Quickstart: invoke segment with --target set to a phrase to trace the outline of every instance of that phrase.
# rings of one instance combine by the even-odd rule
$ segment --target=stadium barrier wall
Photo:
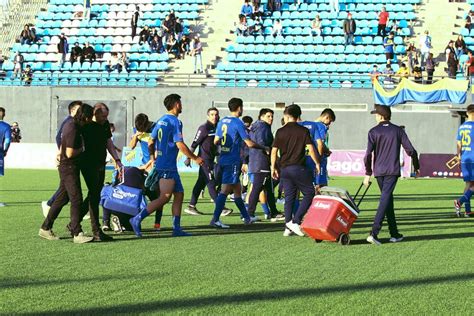
[[[117,110],[111,105],[111,116],[121,120],[116,123],[119,137],[115,139],[118,146],[123,147],[129,140],[135,115],[142,112],[148,114],[151,120],[155,120],[165,113],[163,98],[170,93],[177,93],[182,96],[183,112],[179,118],[183,121],[185,141],[190,145],[198,126],[206,121],[206,109],[214,105],[221,109],[221,117],[227,114],[227,101],[232,97],[240,97],[245,101],[244,115],[251,115],[255,120],[261,107],[271,107],[275,112],[273,131],[279,128],[284,106],[294,102],[302,106],[303,114],[302,119],[315,120],[323,108],[330,107],[335,110],[337,117],[329,132],[329,142],[331,149],[345,149],[364,150],[367,142],[367,131],[376,124],[373,115],[368,114],[373,107],[373,92],[369,89],[298,89],[185,87],[163,88],[108,88],[86,87],[0,87],[0,105],[7,109],[7,122],[19,121],[23,139],[27,143],[45,143],[54,142],[57,126],[64,116],[60,110],[59,105],[71,100],[92,100],[121,105]],[[418,152],[429,153],[456,152],[456,133],[461,118],[451,115],[446,104],[428,105],[406,105],[393,108],[392,121],[396,124],[405,125],[408,134]]]

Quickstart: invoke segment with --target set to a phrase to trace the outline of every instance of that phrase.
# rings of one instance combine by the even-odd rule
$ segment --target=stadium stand
[[[217,87],[243,87],[247,86],[270,87],[314,87],[371,87],[370,79],[367,75],[374,64],[382,66],[386,64],[382,37],[377,35],[378,13],[384,5],[390,14],[390,20],[397,20],[401,31],[394,41],[397,46],[395,54],[405,54],[404,41],[412,35],[408,24],[416,19],[414,4],[420,4],[421,0],[339,0],[340,10],[339,14],[331,11],[327,0],[310,0],[298,5],[292,0],[283,0],[281,11],[267,12],[267,0],[263,0],[261,9],[264,13],[264,30],[262,35],[237,36],[236,41],[227,47],[227,62],[222,62],[216,67],[219,71]],[[342,25],[349,11],[357,24],[357,28],[354,45],[345,46]],[[312,36],[311,31],[311,22],[318,14],[322,21],[322,36]],[[272,26],[278,18],[282,23],[283,31],[281,36],[272,36]],[[397,71],[396,55],[392,67]],[[248,19],[249,27],[254,23],[253,19]]]
[[[39,12],[35,25],[37,42],[30,44],[23,44],[17,43],[12,46],[10,59],[3,63],[2,70],[6,72],[6,77],[0,81],[0,85],[22,85],[20,78],[12,78],[14,56],[18,51],[23,55],[25,63],[31,65],[34,73],[31,85],[86,85],[93,86],[97,85],[114,86],[155,86],[160,73],[168,69],[168,63],[169,57],[167,53],[152,53],[147,43],[140,45],[138,35],[132,40],[131,33],[131,18],[137,4],[142,12],[138,25],[139,30],[144,26],[159,27],[167,14],[173,9],[182,22],[185,34],[189,32],[189,26],[192,21],[198,19],[201,6],[207,4],[207,0],[93,0],[90,20],[82,19],[83,5],[83,0],[50,0],[46,11]],[[70,49],[76,41],[82,46],[87,42],[93,46],[98,56],[97,60],[92,62],[72,62],[67,61],[62,64],[58,62],[59,56],[57,46],[61,32],[67,36]],[[106,71],[107,61],[113,52],[127,52],[129,60],[129,72],[123,72],[119,73]]]

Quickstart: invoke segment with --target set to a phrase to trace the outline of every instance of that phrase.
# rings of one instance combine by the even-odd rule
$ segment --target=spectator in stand
[[[163,42],[162,41],[162,37],[155,35],[150,44],[151,51],[155,53],[162,53],[164,50]]]
[[[272,27],[272,35],[275,36],[281,36],[282,34],[282,27],[281,20],[279,19],[277,19],[274,23]]]
[[[252,5],[254,14],[253,12],[252,18],[260,17],[261,19],[264,15],[263,8],[260,7],[260,0],[256,0],[258,1],[254,1]],[[258,3],[258,4],[255,3],[259,2]]]
[[[169,17],[172,24],[171,23],[172,29],[174,29],[174,24],[176,21],[177,17],[176,17],[174,9],[171,9],[169,13]]]
[[[143,29],[140,31],[139,36],[139,44],[142,45],[144,43],[148,42],[149,36],[150,38],[150,33],[151,33],[148,26],[145,25]]]
[[[389,33],[391,32],[395,34],[393,35],[399,35],[401,31],[401,29],[398,24],[396,20],[392,20],[390,23],[389,29]]]
[[[34,40],[32,33],[28,24],[26,24],[25,23],[24,28],[20,34],[20,42],[22,45],[26,44],[30,44],[35,41]]]
[[[174,23],[171,19],[170,15],[166,16],[165,20],[162,24],[163,35],[165,43],[167,40],[168,36],[170,36],[173,31],[174,33]]]
[[[60,55],[60,59],[59,61],[61,65],[65,62],[66,58],[66,56],[69,50],[68,47],[68,42],[66,37],[64,33],[61,33],[60,40],[59,38],[59,42],[57,45],[58,52]]]
[[[280,11],[281,5],[281,1],[275,0],[268,0],[267,5],[267,11],[268,11],[270,15],[272,15],[274,11]],[[278,6],[278,1],[280,4],[280,6]]]
[[[30,66],[30,65],[27,64],[25,68],[22,73],[22,80],[25,84],[29,86],[31,84],[33,77],[33,72]]]
[[[350,45],[354,45],[354,37],[356,30],[356,23],[352,18],[352,14],[348,13],[346,18],[343,23],[344,36],[345,40],[345,46]]]
[[[125,69],[125,71],[129,72],[128,66],[129,64],[129,60],[126,52],[124,50],[121,54],[121,56],[119,58],[119,62],[122,67],[122,69]]]
[[[237,35],[242,36],[248,36],[249,34],[249,33],[246,16],[240,15],[239,18],[239,23],[236,29],[236,31]]]
[[[22,139],[21,135],[21,131],[19,127],[18,122],[13,122],[13,123],[11,126],[11,142],[14,143],[20,143],[21,138]]]
[[[406,56],[408,67],[410,71],[410,73],[412,72],[415,64],[418,64],[418,54],[415,46],[413,42],[410,42],[407,47],[406,50]]]
[[[179,49],[179,45],[173,33],[172,35],[168,36],[167,47],[167,52],[170,54],[172,54],[176,57],[174,58],[180,59]]]
[[[249,28],[251,34],[254,35],[262,35],[263,33],[263,22],[260,16],[256,16],[254,19],[254,24],[250,27]]]
[[[5,61],[5,56],[4,56],[2,51],[0,48],[0,70],[2,69],[4,61]]]
[[[203,72],[202,57],[202,44],[200,40],[199,35],[196,35],[191,43],[190,47],[191,47],[190,55],[194,57],[194,74]],[[200,68],[199,70],[197,65],[199,61]]]
[[[83,11],[82,19],[85,19],[90,20],[91,10],[91,0],[84,0],[84,4]]]
[[[471,16],[474,15],[474,11],[471,10],[466,16],[465,21],[465,28],[469,30],[470,33],[472,27],[472,25],[471,27],[472,20]]]
[[[34,43],[38,41],[37,35],[36,33],[36,29],[34,25],[30,23],[29,26],[31,37],[31,41]]]
[[[82,63],[87,59],[88,59],[90,63],[96,61],[96,54],[95,49],[91,46],[90,46],[89,42],[86,42],[84,47],[82,50],[81,63]]]
[[[455,79],[458,67],[458,61],[455,56],[455,53],[453,52],[449,52],[447,61],[448,69],[448,74],[450,78]]]
[[[393,77],[395,74],[395,73],[392,68],[390,63],[387,63],[386,66],[385,70],[383,71],[384,79],[384,83],[385,85],[389,85],[393,84]]]
[[[132,34],[131,32],[132,40],[133,40],[136,35],[136,31],[138,26],[138,22],[140,15],[140,8],[137,4],[136,7],[136,9],[132,16],[131,22]]]
[[[425,67],[427,74],[427,79],[426,84],[432,84],[433,75],[434,73],[436,64],[433,58],[433,54],[429,52],[428,57],[425,62]]]
[[[114,51],[111,55],[111,56],[107,62],[108,63],[106,66],[106,70],[110,73],[115,70],[116,70],[120,73],[122,70],[122,65],[120,64],[120,60],[118,54],[115,52]]]
[[[241,10],[240,14],[243,15],[247,17],[252,17],[252,16],[254,12],[253,8],[250,2],[250,0],[245,0],[245,1],[241,9]]]
[[[18,50],[13,60],[14,65],[13,78],[16,78],[17,75],[21,75],[21,74],[23,70],[24,57],[23,56]]]
[[[386,31],[387,26],[389,18],[389,14],[386,10],[386,6],[382,6],[381,12],[379,12],[378,17],[378,28],[377,35],[382,37],[385,38],[387,34]]]
[[[373,67],[372,71],[369,72],[369,76],[370,74],[372,85],[377,79],[378,81],[378,77],[382,74],[378,69],[378,67],[377,65],[373,65]]]
[[[320,14],[316,15],[313,21],[312,22],[312,26],[311,35],[321,36],[322,34],[322,22],[319,15]]]
[[[466,64],[467,68],[467,74],[470,80],[471,84],[472,84],[473,80],[472,79],[474,75],[474,57],[471,51],[469,51],[468,54],[469,59],[468,60]]]
[[[459,60],[459,57],[467,51],[467,47],[466,44],[462,35],[458,35],[458,37],[455,43],[455,50],[456,56]]]
[[[331,12],[334,12],[339,13],[340,8],[339,7],[339,0],[329,0],[329,3]]]
[[[431,39],[429,35],[429,31],[425,29],[424,35],[420,36],[419,43],[420,47],[421,61],[421,65],[422,69],[423,69],[425,65],[425,61],[432,48]]]
[[[181,22],[180,18],[176,18],[174,29],[174,32],[175,36],[177,39],[181,38],[184,30],[183,26]]]
[[[184,60],[186,54],[188,54],[190,50],[190,38],[186,35],[183,34],[179,42],[180,54]]]
[[[400,82],[402,78],[404,78],[408,79],[410,74],[409,70],[405,63],[402,63],[399,68],[397,72],[396,71],[396,76],[400,78]]]
[[[416,64],[413,69],[414,82],[417,83],[422,84],[423,82],[422,74],[422,70],[420,66],[417,64]]]
[[[80,59],[82,55],[82,48],[80,47],[78,42],[75,42],[75,43],[71,50],[70,57],[70,62],[73,63],[77,61],[80,61]]]
[[[392,60],[394,57],[394,35],[391,31],[388,36],[388,37],[385,38],[383,42],[384,50],[387,62],[388,60]]]
[[[446,62],[448,62],[449,57],[450,53],[453,53],[455,58],[457,59],[456,56],[456,52],[454,46],[454,41],[452,40],[451,39],[448,43],[448,44],[445,49]]]

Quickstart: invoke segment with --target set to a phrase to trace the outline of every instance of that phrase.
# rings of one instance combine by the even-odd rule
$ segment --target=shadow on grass
[[[464,232],[462,233],[458,233],[438,234],[428,235],[404,236],[402,243],[408,242],[432,240],[446,240],[453,239],[474,238],[474,232]],[[369,245],[365,239],[359,239],[357,240],[351,240],[350,245]],[[381,238],[382,243],[390,244],[388,239]],[[403,231],[400,232],[403,233]]]
[[[123,304],[114,306],[81,308],[58,311],[43,311],[43,313],[50,315],[103,315],[131,313],[136,314],[140,313],[167,312],[179,312],[185,309],[206,308],[227,305],[238,305],[259,302],[270,302],[285,299],[290,299],[323,297],[324,295],[345,293],[350,294],[362,291],[372,291],[390,289],[400,289],[417,286],[430,286],[449,283],[460,282],[466,282],[474,280],[474,273],[457,274],[425,278],[419,278],[408,280],[394,280],[379,282],[369,282],[356,284],[294,289],[267,291],[266,292],[258,291],[239,294],[235,293],[211,296],[192,298],[181,298],[135,304]]]

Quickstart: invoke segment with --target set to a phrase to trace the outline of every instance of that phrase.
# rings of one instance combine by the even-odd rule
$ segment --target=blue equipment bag
[[[136,215],[148,205],[146,201],[142,190],[137,188],[131,187],[121,184],[115,186],[109,185],[104,186],[101,192],[101,205],[105,208],[110,210],[114,212],[118,212],[131,215],[132,216]]]

